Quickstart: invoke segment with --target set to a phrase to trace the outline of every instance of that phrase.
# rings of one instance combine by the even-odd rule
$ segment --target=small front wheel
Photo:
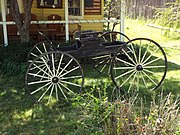
[[[103,45],[106,46],[120,46],[124,44],[124,43],[129,41],[130,39],[124,34],[120,32],[112,31],[110,32],[103,33],[100,37],[102,46]],[[102,74],[106,74],[110,75],[110,66],[113,55],[113,53],[111,54],[107,54],[99,56],[94,57],[92,58],[94,66],[97,71]]]

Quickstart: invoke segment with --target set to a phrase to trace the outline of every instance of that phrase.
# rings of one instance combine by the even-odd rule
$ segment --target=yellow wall
[[[47,20],[47,16],[53,14],[57,14],[61,16],[62,18],[63,21],[65,17],[64,13],[65,15],[64,4],[64,0],[63,0],[62,4],[62,8],[54,8],[56,9],[50,8],[37,8],[37,0],[35,0],[33,1],[32,10],[31,8],[32,13],[36,15],[38,20]],[[91,30],[102,31],[103,29],[103,23],[82,23],[78,25],[81,25],[81,30]],[[82,20],[86,19],[84,20],[102,20],[103,18],[103,1],[102,3],[102,9],[101,7],[102,11],[102,15],[84,15],[84,18],[83,16]],[[77,24],[70,24],[70,31],[75,31],[73,30],[77,29]]]

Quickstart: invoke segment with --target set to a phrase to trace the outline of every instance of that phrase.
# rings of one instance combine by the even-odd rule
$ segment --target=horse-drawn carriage
[[[105,73],[111,76],[112,81],[119,90],[126,91],[143,89],[154,90],[158,88],[162,83],[166,75],[167,69],[167,59],[165,54],[161,46],[153,40],[145,38],[138,38],[130,40],[127,36],[122,33],[118,32],[104,32],[106,33],[91,31],[83,31],[81,32],[77,32],[75,36],[75,40],[69,45],[63,45],[60,43],[55,43],[48,40],[44,42],[39,43],[34,46],[29,53],[28,58],[29,66],[27,70],[26,77],[26,89],[35,100],[39,102],[43,100],[47,100],[49,102],[54,99],[59,100],[62,98],[67,100],[70,97],[75,93],[79,92],[82,90],[84,83],[84,76],[83,69],[81,65],[81,59],[88,58],[97,70],[101,73]]]

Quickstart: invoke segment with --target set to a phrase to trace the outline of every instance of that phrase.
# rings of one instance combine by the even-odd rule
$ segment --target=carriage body
[[[80,32],[76,33],[75,40],[76,41],[69,46],[65,45],[60,46],[62,45],[58,46],[60,47],[55,48],[55,50],[65,52],[72,55],[73,56],[78,59],[84,58],[88,58],[92,57],[105,55],[110,54],[115,54],[115,53],[119,47],[120,48],[125,42],[119,41],[114,41],[114,40],[110,43],[103,43],[102,40],[99,35],[103,33],[102,32],[88,31],[82,31],[84,32]]]

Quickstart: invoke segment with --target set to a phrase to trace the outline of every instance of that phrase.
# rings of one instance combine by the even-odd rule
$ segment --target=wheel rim
[[[54,52],[48,52],[41,55],[34,60],[32,62],[29,66],[29,67],[26,74],[26,89],[33,98],[35,101],[42,102],[47,102],[48,104],[51,102],[59,100],[68,100],[76,94],[74,93],[79,93],[81,90],[83,86],[84,82],[84,77],[82,69],[79,63],[75,58],[68,54],[60,52],[52,51]]]
[[[114,54],[105,54],[107,55],[97,56],[92,58],[94,65],[95,69],[100,73],[104,74],[108,74],[109,76],[110,72],[110,66],[113,55]],[[108,45],[112,45],[117,43],[118,45],[119,43],[122,44],[124,43],[121,41],[121,35],[124,40],[124,42],[126,42],[130,40],[125,34],[119,32],[113,31],[115,32],[107,32],[103,34],[100,36],[101,40],[101,43],[104,44]]]
[[[157,89],[162,83],[165,78],[167,70],[167,59],[165,53],[160,45],[154,41],[150,39],[144,38],[138,38],[131,40],[125,44],[122,48],[121,47],[113,58],[113,62],[111,64],[111,76],[114,83],[118,88],[120,88],[125,91],[136,90],[144,89],[153,90]],[[122,54],[120,55],[116,56],[118,55],[116,54]]]
[[[50,51],[55,51],[57,47],[58,45],[59,47],[59,44],[54,42],[42,41],[44,42],[41,42],[33,46],[33,47],[28,54],[28,58],[27,56],[28,60],[28,63],[30,63],[36,58],[44,53],[46,53]]]

